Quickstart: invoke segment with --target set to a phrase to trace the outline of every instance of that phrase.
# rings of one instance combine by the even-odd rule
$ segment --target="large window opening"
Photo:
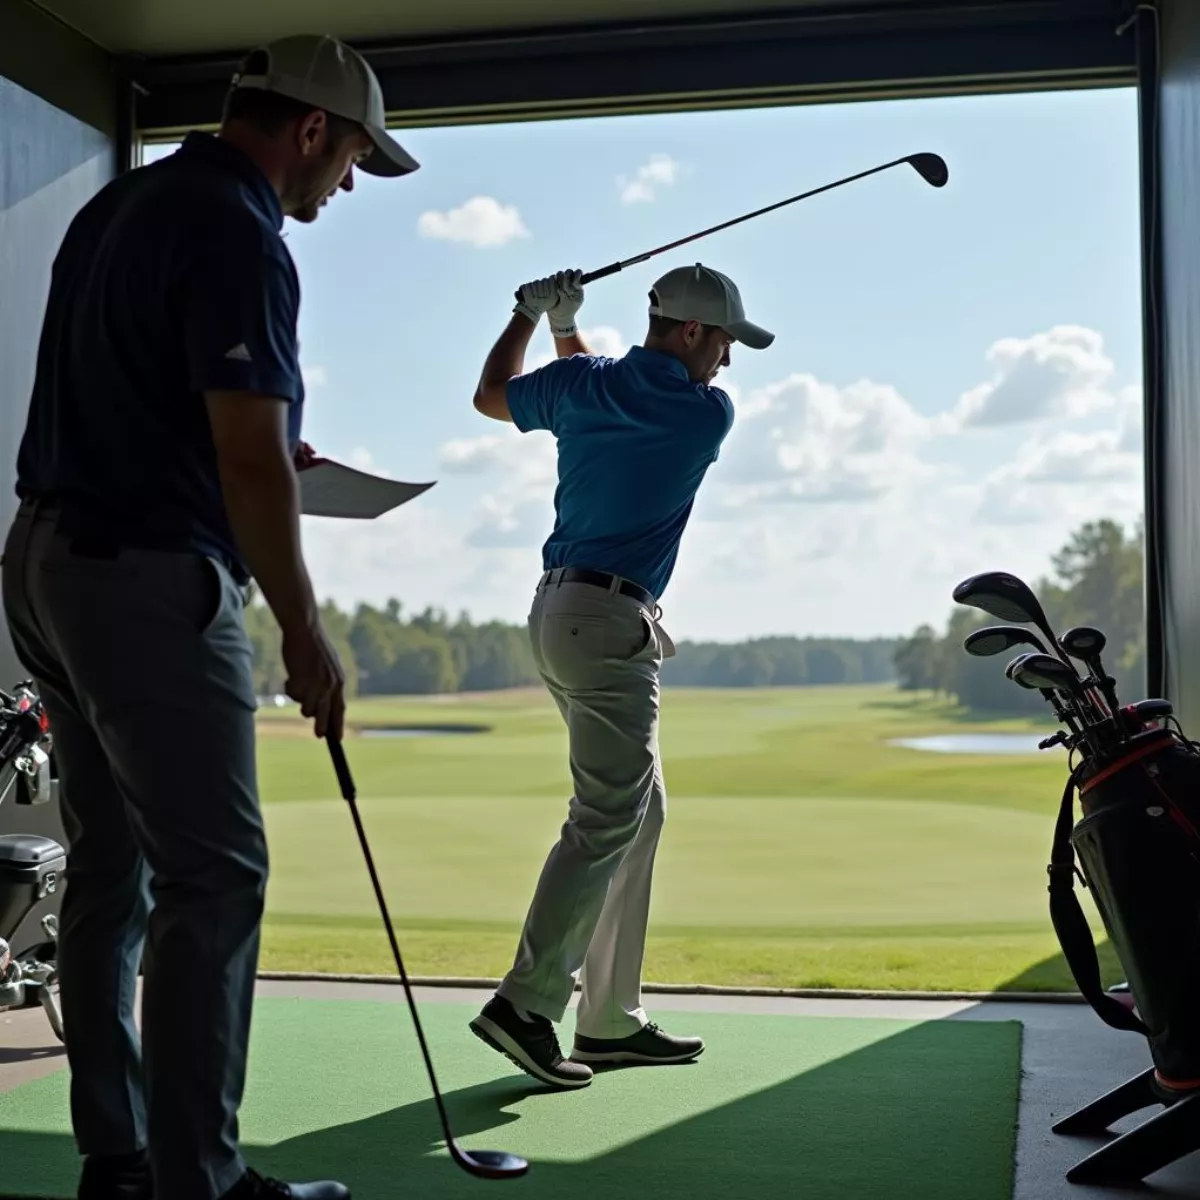
[[[563,821],[570,789],[565,730],[533,667],[523,624],[553,517],[555,444],[487,422],[470,404],[480,368],[522,282],[571,266],[591,270],[891,158],[930,149],[947,159],[951,183],[935,192],[909,172],[891,171],[739,226],[589,286],[579,325],[595,351],[616,356],[644,338],[648,286],[669,267],[701,260],[736,280],[751,316],[779,335],[765,353],[737,347],[717,382],[734,397],[737,421],[702,490],[662,609],[679,653],[665,665],[661,732],[669,810],[658,862],[645,979],[662,983],[967,990],[1072,988],[1048,918],[1044,876],[1066,755],[1035,746],[1058,727],[1043,700],[1004,679],[1006,657],[973,660],[961,647],[967,631],[990,620],[950,602],[954,583],[981,569],[1012,570],[1036,587],[1057,629],[1095,624],[1109,637],[1105,660],[1125,700],[1144,697],[1140,289],[1135,92],[1123,89],[404,131],[398,135],[425,166],[404,182],[359,179],[354,194],[335,196],[315,224],[287,230],[304,288],[300,338],[309,394],[304,436],[320,454],[403,479],[439,481],[432,491],[374,523],[305,519],[306,549],[353,687],[351,753],[376,853],[414,974],[495,977],[507,971],[542,862]],[[261,782],[273,850],[264,968],[390,973],[373,898],[323,752],[285,701],[277,638],[267,612],[249,610],[262,697]],[[531,352],[535,365],[553,354],[543,327]]]

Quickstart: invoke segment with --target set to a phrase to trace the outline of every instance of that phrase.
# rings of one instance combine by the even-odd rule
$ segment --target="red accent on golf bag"
[[[1051,916],[1061,947],[1081,993],[1107,1025],[1145,1034],[1160,1083],[1181,1088],[1200,1077],[1200,834],[1200,748],[1169,731],[1155,729],[1132,738],[1126,753],[1098,770],[1085,763],[1073,771],[1063,795],[1048,872]],[[1076,852],[1084,884],[1092,891],[1101,919],[1128,980],[1137,1015],[1103,991],[1094,941],[1074,888]],[[1074,792],[1078,787],[1083,818],[1072,828]]]

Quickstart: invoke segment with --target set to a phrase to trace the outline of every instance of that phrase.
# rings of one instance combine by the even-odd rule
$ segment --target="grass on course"
[[[952,732],[1050,732],[1049,721],[971,721],[950,705],[880,687],[665,691],[661,737],[669,812],[658,861],[645,979],[655,982],[770,986],[975,990],[1074,990],[1049,920],[1044,874],[1066,765],[1061,749],[1032,756],[945,755],[893,747],[889,739]],[[362,815],[412,974],[499,976],[510,964],[520,923],[546,853],[558,834],[569,792],[565,731],[551,702],[539,689],[479,696],[369,699],[352,703],[347,748]],[[291,710],[266,710],[260,714],[260,772],[273,860],[262,961],[263,969],[395,974],[362,856],[324,747]],[[482,734],[407,738],[356,737],[354,727],[438,723],[486,726]],[[1105,945],[1100,954],[1108,982],[1122,975]],[[1098,936],[1102,929],[1085,893],[1083,900]]]

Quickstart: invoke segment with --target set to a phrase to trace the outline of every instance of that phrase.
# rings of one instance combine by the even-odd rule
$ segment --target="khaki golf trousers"
[[[647,1023],[640,995],[654,860],[665,816],[666,800],[658,741],[661,663],[675,651],[654,612],[616,588],[558,580],[559,572],[549,571],[540,580],[528,621],[535,662],[567,725],[573,793],[560,837],[548,855],[526,918],[514,964],[498,990],[516,1006],[561,1022],[578,978],[582,988],[575,1029],[584,1036],[602,1038],[626,1037]]]

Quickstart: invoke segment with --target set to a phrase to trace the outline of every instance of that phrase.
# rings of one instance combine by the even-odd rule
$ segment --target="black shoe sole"
[[[500,1053],[525,1074],[559,1089],[572,1090],[589,1085],[592,1080],[592,1076],[576,1080],[550,1074],[531,1060],[522,1056],[519,1045],[500,1026],[481,1014],[472,1020],[469,1027],[478,1038],[494,1050]]]
[[[571,1055],[571,1061],[578,1062],[590,1066],[594,1064],[601,1065],[607,1064],[628,1065],[677,1065],[691,1062],[703,1055],[704,1047],[694,1051],[672,1056],[651,1056],[629,1051],[596,1052],[574,1049]]]

